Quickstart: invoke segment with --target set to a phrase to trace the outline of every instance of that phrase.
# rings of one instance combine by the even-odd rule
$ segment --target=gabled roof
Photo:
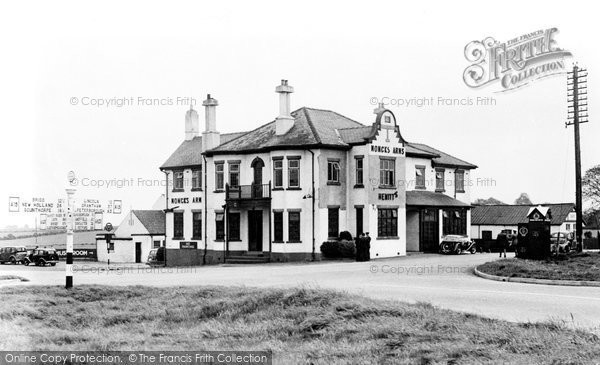
[[[427,206],[436,207],[470,207],[470,205],[460,201],[442,193],[435,192],[422,190],[410,190],[406,192],[406,206],[419,206],[423,207]]]
[[[472,225],[516,225],[520,223],[526,223],[529,221],[527,216],[531,209],[537,205],[484,205],[482,206],[475,206],[472,208],[471,219]],[[560,204],[543,204],[544,207],[550,208],[552,218],[551,225],[559,225],[565,222],[570,212],[574,210],[575,204],[571,203],[562,203]]]
[[[433,158],[433,162],[434,166],[443,166],[462,167],[466,169],[473,169],[477,168],[477,166],[436,149],[424,144],[411,142],[410,145],[415,148],[419,150],[433,154],[438,155],[438,157]]]
[[[136,216],[147,230],[149,235],[165,235],[165,215],[164,211],[160,210],[132,210],[132,214]]]
[[[202,163],[202,136],[198,136],[190,140],[184,140],[180,145],[160,168],[163,169],[177,167],[184,167],[198,165]],[[221,144],[226,143],[233,139],[245,134],[246,132],[221,134]]]
[[[275,149],[282,149],[288,147],[321,146],[348,148],[348,144],[344,142],[337,130],[356,127],[364,127],[363,125],[351,119],[332,111],[303,107],[291,113],[294,120],[294,126],[284,135],[279,136],[275,134],[276,121],[273,121],[206,152],[209,155],[227,153],[238,153],[264,151]]]

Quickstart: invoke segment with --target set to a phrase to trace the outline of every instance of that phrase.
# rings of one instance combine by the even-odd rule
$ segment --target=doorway
[[[253,210],[248,212],[248,251],[258,251],[262,252],[263,249],[262,244],[263,246],[263,210]]]
[[[135,242],[135,263],[141,263],[142,253],[142,243],[140,242]]]
[[[363,233],[363,207],[356,207],[356,237],[358,237]]]
[[[420,212],[420,251],[425,252],[439,252],[439,228],[438,209],[422,209]]]

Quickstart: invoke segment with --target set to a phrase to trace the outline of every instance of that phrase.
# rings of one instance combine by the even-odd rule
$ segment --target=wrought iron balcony
[[[271,199],[271,184],[270,182],[267,184],[256,184],[235,186],[231,186],[228,184],[226,184],[226,200],[267,200]]]

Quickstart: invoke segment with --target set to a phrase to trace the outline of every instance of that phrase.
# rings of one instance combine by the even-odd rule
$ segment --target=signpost
[[[73,217],[73,204],[72,199],[77,189],[66,189],[67,195],[67,224],[66,247],[66,263],[65,267],[66,273],[66,289],[72,288],[73,284],[73,270],[72,266],[73,262],[73,228],[74,224]]]

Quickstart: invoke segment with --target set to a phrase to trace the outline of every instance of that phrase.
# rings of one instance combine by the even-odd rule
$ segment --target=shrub
[[[350,240],[342,240],[340,241],[327,241],[322,244],[320,248],[323,255],[327,258],[354,258],[356,253],[356,249],[354,241]]]
[[[320,249],[323,255],[328,258],[338,258],[342,257],[341,255],[340,246],[338,241],[326,241],[321,245]]]
[[[353,239],[353,238],[352,234],[348,231],[341,231],[339,235],[339,239],[342,240],[352,241]]]

